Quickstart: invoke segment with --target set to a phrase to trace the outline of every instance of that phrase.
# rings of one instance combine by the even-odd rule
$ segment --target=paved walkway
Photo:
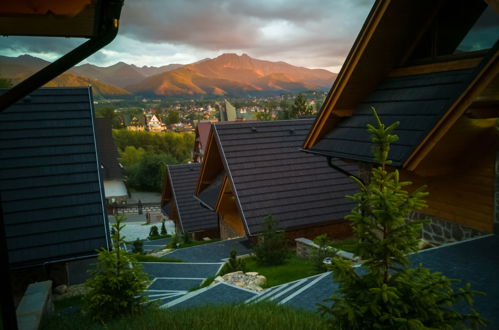
[[[251,253],[251,248],[247,239],[243,238],[239,238],[237,239],[227,240],[185,248],[175,250],[165,255],[164,258],[172,258],[190,262],[219,262],[229,257],[231,250],[236,250],[239,255],[245,255]]]

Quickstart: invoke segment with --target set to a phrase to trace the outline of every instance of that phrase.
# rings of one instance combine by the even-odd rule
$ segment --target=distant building
[[[148,131],[153,132],[161,132],[166,131],[166,126],[160,119],[156,114],[152,114],[154,115],[146,116],[147,121],[147,125]]]
[[[124,114],[123,116],[124,122],[125,125],[127,130],[134,131],[146,131],[147,129],[147,121],[145,115],[141,114],[133,115],[128,114]]]

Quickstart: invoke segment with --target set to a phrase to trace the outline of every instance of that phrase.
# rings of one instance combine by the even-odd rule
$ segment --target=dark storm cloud
[[[4,53],[13,52],[37,54],[45,53],[62,54],[66,53],[73,49],[86,40],[82,39],[56,38],[19,37],[0,37],[0,48]]]
[[[181,59],[194,60],[215,56],[224,52],[244,52],[254,57],[275,61],[282,60],[292,64],[310,67],[336,67],[341,65],[374,1],[373,0],[192,0],[131,0],[124,3],[119,35],[112,43],[88,59],[95,64],[109,64],[119,61],[139,61],[139,65],[153,63],[157,66],[157,61],[172,61],[186,63]],[[7,55],[18,53],[61,55],[74,48],[83,39],[45,38],[10,38],[0,38],[0,54]]]
[[[324,33],[334,37],[335,30],[340,30],[341,27],[360,26],[371,6],[374,1],[322,0],[311,0],[307,1],[287,0],[264,1],[260,0],[247,1],[243,0],[217,0],[205,1],[183,0],[156,1],[152,0],[128,1],[122,15],[123,24],[122,33],[144,40],[179,43],[209,50],[258,48],[259,44],[265,43],[262,28],[277,21],[284,21],[294,26],[309,26],[320,25],[320,29],[312,28],[306,38],[320,41]],[[354,28],[341,34],[350,40],[358,32],[358,28]]]

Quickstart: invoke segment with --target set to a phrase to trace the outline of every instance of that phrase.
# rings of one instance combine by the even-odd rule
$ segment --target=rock
[[[211,238],[209,237],[203,237],[202,240],[205,241],[211,241]]]
[[[54,288],[54,293],[58,295],[62,295],[65,294],[68,290],[68,286],[64,284],[61,284]]]
[[[213,282],[216,283],[221,282],[225,282],[224,278],[221,276],[217,276],[214,280]]]
[[[258,276],[258,272],[247,272],[246,275],[253,276]]]
[[[258,286],[260,286],[266,283],[267,280],[265,276],[261,275],[258,275],[255,281],[253,282]]]
[[[241,287],[245,287],[247,286],[245,282],[235,282],[234,285]]]

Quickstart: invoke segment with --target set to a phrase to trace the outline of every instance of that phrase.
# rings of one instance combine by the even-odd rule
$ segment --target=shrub
[[[121,236],[121,231],[125,225],[122,224],[125,218],[121,216],[116,216],[115,233],[112,237],[112,250],[101,249],[98,254],[98,259],[95,270],[90,271],[92,276],[84,283],[88,290],[83,299],[84,309],[93,319],[101,321],[128,314],[134,314],[142,311],[143,305],[147,300],[142,294],[149,284],[148,276],[143,271],[139,264],[134,263],[133,257],[128,253],[120,248],[124,243],[124,237]]]
[[[180,241],[180,237],[176,234],[174,234],[171,239],[169,243],[167,244],[167,248],[175,248],[179,247],[181,243]]]
[[[262,226],[263,226],[263,233],[258,237],[258,241],[253,250],[255,254],[257,261],[260,265],[278,265],[284,263],[288,254],[285,238],[285,233],[282,231],[278,231],[278,222],[270,215],[264,219]]]
[[[161,236],[166,236],[167,234],[166,225],[165,227],[165,222],[163,219],[160,232]]]
[[[237,258],[237,251],[233,249],[230,253],[229,259],[220,272],[220,276],[228,273],[239,271],[241,271],[245,272],[246,268],[244,260],[240,258]]]
[[[188,244],[192,243],[192,239],[190,234],[188,232],[184,232],[182,236],[182,240],[184,244]]]
[[[360,188],[359,192],[350,197],[357,205],[346,218],[351,221],[354,233],[358,240],[355,253],[363,260],[363,272],[356,272],[352,262],[341,258],[334,258],[332,266],[334,280],[340,284],[337,293],[329,300],[333,302],[332,306],[321,306],[323,313],[330,318],[332,329],[453,329],[460,326],[479,326],[485,322],[472,307],[472,296],[478,292],[471,290],[469,283],[457,291],[453,289],[456,280],[449,279],[439,273],[433,273],[420,265],[415,268],[409,268],[410,262],[407,255],[418,250],[418,239],[421,228],[421,221],[406,221],[411,212],[426,207],[423,198],[427,194],[422,187],[409,193],[402,188],[410,182],[400,182],[398,170],[389,172],[385,166],[391,164],[387,159],[391,143],[395,142],[399,137],[391,134],[399,123],[395,123],[386,128],[381,122],[375,110],[372,110],[378,127],[367,125],[372,138],[374,159],[379,166],[372,168],[370,182],[364,183],[354,177]],[[465,314],[460,313],[452,307],[458,302],[469,310]]]
[[[320,246],[316,249],[314,249],[311,255],[311,260],[314,271],[318,273],[323,272],[328,270],[328,265],[324,264],[324,259],[328,257],[334,257],[336,250],[330,246],[331,242],[328,238],[327,234],[323,234],[318,236],[314,239],[314,243]]]
[[[149,237],[150,238],[151,238],[159,236],[158,226],[154,225],[150,228]]]
[[[143,243],[138,237],[133,243],[133,253],[143,254],[144,253],[143,248]]]

